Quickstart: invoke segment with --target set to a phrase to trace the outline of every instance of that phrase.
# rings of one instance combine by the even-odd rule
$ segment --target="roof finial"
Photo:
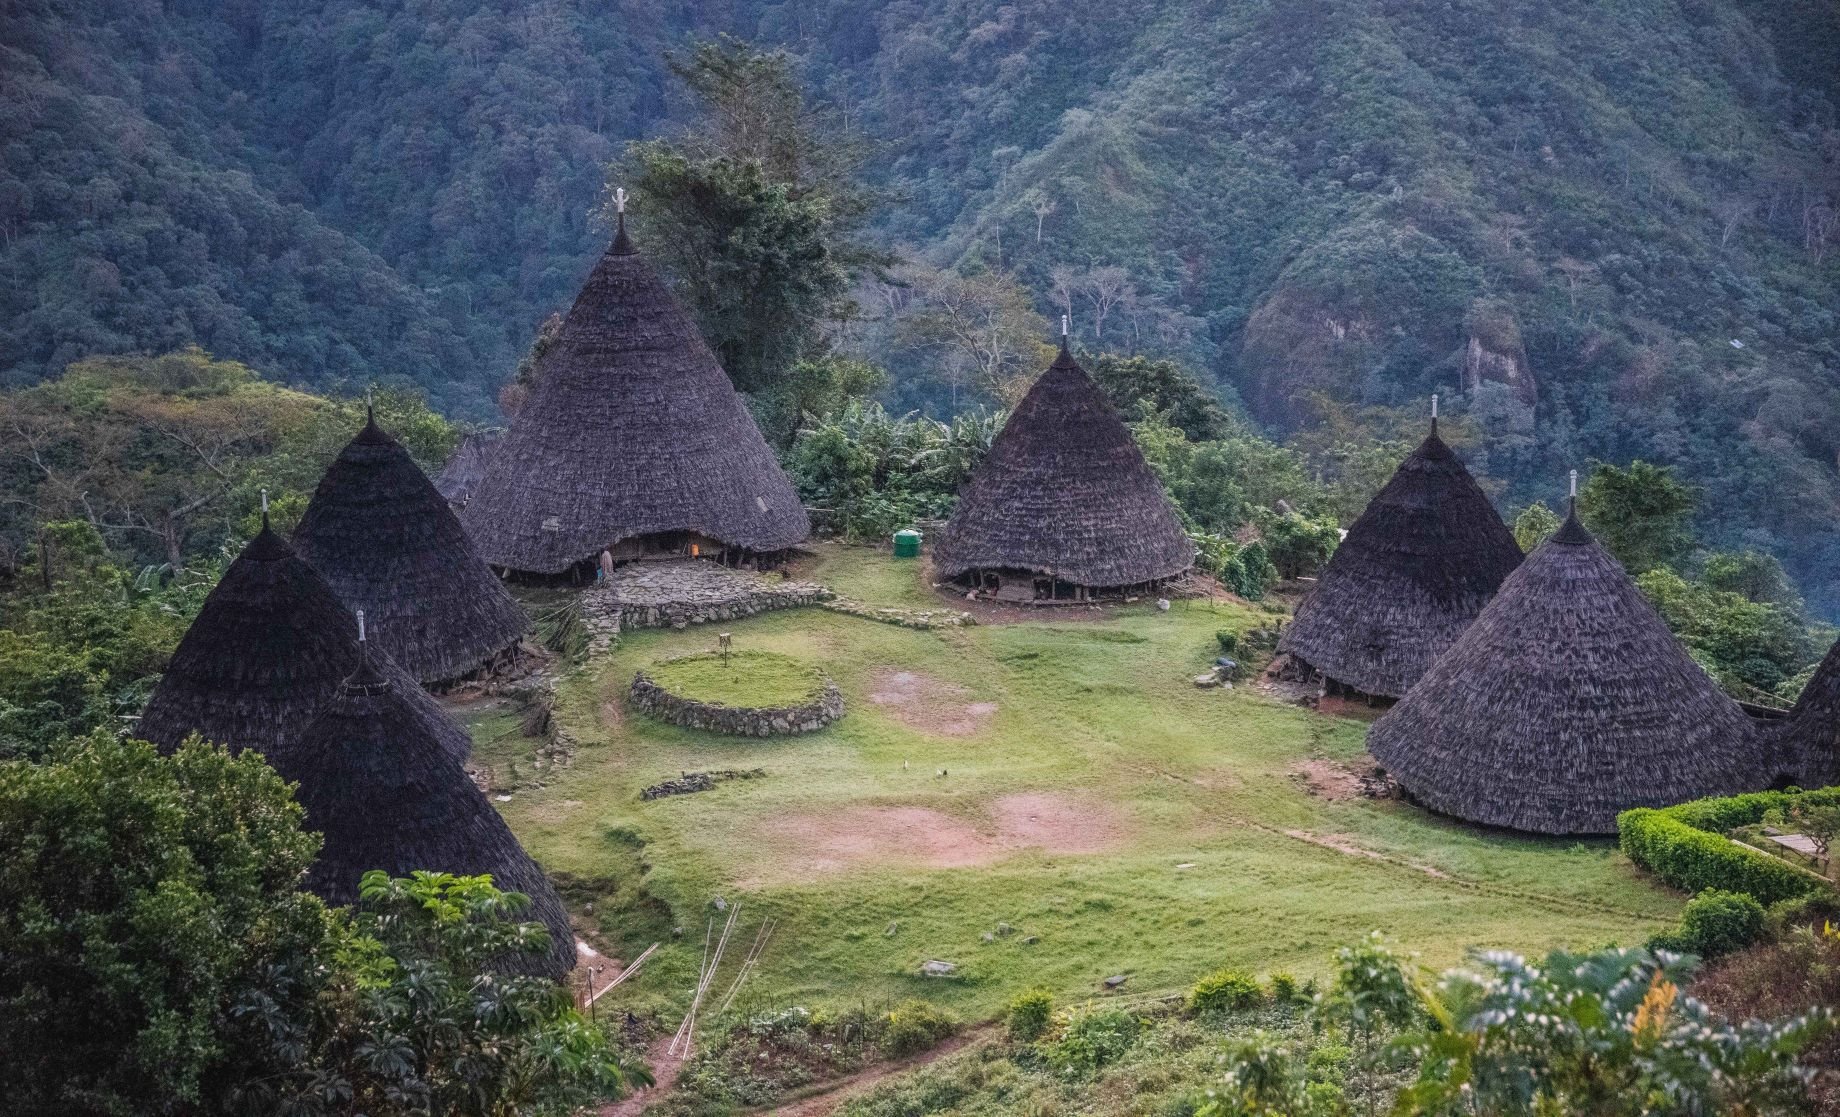
[[[1064,313],[1061,317],[1061,336],[1060,357],[1071,360],[1069,335],[1070,331],[1070,315]]]
[[[1577,486],[1578,472],[1575,468],[1569,471],[1569,494],[1570,498],[1575,500],[1577,496]]]
[[[1064,313],[1061,317],[1061,336],[1067,339],[1070,329],[1070,315]]]
[[[630,254],[633,250],[627,235],[625,223],[625,209],[629,196],[623,187],[615,187],[612,197],[616,212],[616,231],[614,241],[615,250],[623,254]]]
[[[268,492],[265,486],[259,490],[260,494],[261,513],[262,523],[262,530],[266,531],[269,530],[269,511]]]
[[[373,394],[374,386],[367,384],[366,391],[366,401],[367,425],[374,425],[374,399]]]
[[[1575,518],[1578,483],[1578,473],[1577,469],[1571,469],[1569,475],[1568,518]]]
[[[1431,431],[1434,435],[1437,429],[1438,411],[1438,395],[1433,393],[1430,398],[1431,402]]]
[[[356,612],[356,618],[358,626],[358,637],[360,644],[366,643],[366,634],[365,613],[363,609],[358,609]]]

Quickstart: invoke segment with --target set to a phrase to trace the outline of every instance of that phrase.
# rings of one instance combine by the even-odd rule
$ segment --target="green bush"
[[[1755,898],[1746,894],[1709,888],[1689,901],[1683,913],[1681,924],[1677,930],[1656,935],[1649,942],[1650,949],[1663,949],[1692,954],[1708,959],[1715,958],[1750,945],[1762,936],[1766,927],[1765,911]]]
[[[1270,977],[1271,995],[1274,1002],[1285,1005],[1296,1003],[1299,997],[1298,983],[1293,975],[1287,972],[1279,972]]]
[[[1235,630],[1223,629],[1217,631],[1216,636],[1221,652],[1231,654],[1237,649],[1238,641],[1238,634]]]
[[[1243,972],[1231,969],[1222,969],[1203,977],[1192,988],[1187,997],[1186,1007],[1192,1014],[1201,1015],[1246,1009],[1262,1001],[1262,991],[1257,981]]]
[[[891,1010],[886,1018],[882,1041],[883,1047],[891,1054],[897,1056],[911,1055],[932,1048],[956,1029],[956,1021],[944,1011],[928,1002],[916,999],[911,999],[901,1003]]]
[[[1141,1022],[1125,1010],[1108,1008],[1088,1011],[1071,1018],[1059,1039],[1045,1052],[1052,1066],[1063,1073],[1083,1075],[1090,1074],[1120,1059],[1138,1039]]]
[[[1006,1013],[1007,1029],[1011,1038],[1020,1042],[1031,1042],[1038,1038],[1047,1030],[1052,1010],[1052,996],[1047,990],[1036,988],[1023,991],[1009,1002]]]
[[[1665,810],[1637,808],[1618,815],[1620,848],[1636,863],[1646,867],[1676,887],[1696,892],[1715,888],[1745,893],[1763,904],[1770,904],[1823,888],[1819,878],[1777,858],[1682,821],[1673,812],[1696,807],[1693,817],[1715,816],[1735,827],[1756,820],[1730,812],[1700,807],[1703,801]],[[1760,804],[1756,812],[1759,817],[1769,804]]]

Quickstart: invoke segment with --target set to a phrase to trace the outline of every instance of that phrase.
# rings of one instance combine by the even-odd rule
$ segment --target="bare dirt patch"
[[[970,867],[992,863],[1012,854],[1030,850],[1069,855],[1101,853],[1117,848],[1128,835],[1128,828],[1115,810],[1101,803],[1046,793],[1025,793],[1001,797],[990,804],[990,823],[982,826],[942,812],[920,806],[869,806],[785,815],[763,821],[759,830],[764,841],[787,852],[773,859],[770,875],[780,879],[801,880],[879,863],[898,863],[924,869]]]
[[[1125,837],[1126,829],[1116,812],[1100,804],[1047,793],[1025,793],[1001,797],[994,805],[999,843],[1011,848],[1039,847],[1053,853],[1084,854],[1107,852],[1117,847]]]
[[[841,810],[788,815],[766,821],[763,827],[769,837],[790,846],[786,856],[774,859],[778,868],[795,876],[824,874],[866,863],[900,860],[924,867],[959,867],[987,863],[998,854],[993,840],[963,820],[928,808],[900,806],[896,807],[858,807]]]
[[[969,737],[980,731],[998,711],[998,704],[988,701],[965,701],[971,694],[968,688],[911,671],[883,670],[874,677],[874,690],[868,695],[870,702],[886,711],[903,724],[920,731],[946,737]]]
[[[1351,800],[1362,796],[1361,773],[1337,762],[1323,759],[1310,759],[1295,765],[1289,771],[1309,795],[1331,802]]]

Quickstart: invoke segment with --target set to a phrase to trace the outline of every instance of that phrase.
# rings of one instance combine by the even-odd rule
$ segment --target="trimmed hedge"
[[[1772,808],[1788,812],[1795,804],[1822,805],[1840,802],[1840,787],[1808,792],[1758,792],[1720,798],[1703,799],[1663,809],[1639,808],[1620,813],[1617,820],[1620,846],[1631,859],[1680,889],[1696,893],[1712,888],[1749,894],[1765,905],[1813,893],[1828,887],[1821,878],[1788,862],[1724,837],[1724,831],[1758,822]]]

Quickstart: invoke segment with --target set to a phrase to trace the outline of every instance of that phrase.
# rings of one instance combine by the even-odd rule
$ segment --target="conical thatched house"
[[[1574,514],[1504,582],[1496,596],[1455,643],[1368,733],[1368,749],[1409,794],[1433,810],[1479,823],[1550,834],[1614,833],[1616,812],[1636,806],[1658,806],[1758,787],[1761,744],[1754,724],[1691,659],[1618,563],[1581,525]]]
[[[587,570],[604,549],[617,561],[658,552],[740,556],[776,554],[802,541],[810,531],[807,515],[748,411],[686,312],[628,239],[622,222],[618,235],[593,270],[566,317],[555,345],[541,358],[532,395],[490,457],[484,477],[460,514],[487,562],[514,571],[548,575]]]
[[[465,435],[460,443],[434,480],[434,486],[451,507],[458,509],[466,504],[484,476],[488,464],[502,436],[503,431],[480,431]]]
[[[358,623],[318,573],[266,525],[227,571],[180,642],[134,733],[170,751],[193,732],[235,749],[254,748],[275,762],[290,749],[359,661]],[[466,757],[471,740],[407,674],[386,658],[377,668],[430,723],[431,731],[456,760]]]
[[[527,960],[519,967],[559,978],[575,964],[576,951],[567,913],[553,886],[471,779],[446,751],[406,689],[364,659],[305,732],[298,745],[274,764],[279,772],[299,785],[297,796],[305,810],[307,828],[323,833],[325,842],[305,884],[335,906],[356,903],[362,874],[378,868],[399,877],[420,869],[468,875],[490,874],[497,888],[529,894],[534,904],[523,918],[543,923],[550,933],[550,951],[533,965]]]
[[[1322,675],[1329,687],[1387,699],[1404,695],[1438,656],[1451,647],[1523,558],[1511,533],[1462,463],[1437,434],[1435,417],[1430,434],[1406,459],[1354,523],[1282,636],[1278,648],[1299,666]]]
[[[1793,782],[1805,787],[1823,787],[1840,783],[1840,641],[1836,641],[1823,659],[1787,718],[1770,727],[1776,734],[1781,756],[1780,771],[1770,777],[1772,784]]]
[[[427,686],[452,681],[487,666],[515,646],[531,625],[527,615],[483,561],[454,514],[404,448],[370,419],[326,471],[293,537],[294,546],[352,610],[364,610],[376,634],[375,641],[398,665]]]
[[[979,467],[962,488],[957,508],[933,546],[933,562],[938,576],[971,584],[1001,600],[1030,601],[1080,600],[1159,583],[1192,567],[1196,550],[1157,478],[1109,400],[1072,356],[1064,339],[1059,355],[1015,409]]]

